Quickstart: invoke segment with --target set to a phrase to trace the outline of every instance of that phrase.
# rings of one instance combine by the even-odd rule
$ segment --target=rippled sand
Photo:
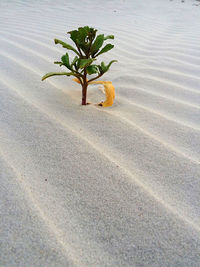
[[[200,258],[200,88],[200,67],[199,24],[200,8],[197,1],[190,0],[183,2],[179,1],[153,0],[147,2],[138,0],[88,1],[60,1],[47,0],[43,1],[1,0],[0,5],[0,147],[0,172],[1,176],[0,199],[0,266],[199,266]],[[53,77],[41,83],[41,77],[47,72],[60,70],[52,62],[58,59],[66,52],[63,48],[53,43],[54,38],[65,40],[66,32],[84,25],[94,26],[102,33],[115,35],[115,48],[98,59],[106,62],[117,58],[118,63],[113,64],[104,79],[112,82],[116,90],[116,99],[112,108],[104,108],[91,105],[81,106],[81,88],[68,77]],[[98,90],[98,86],[90,85],[88,92],[88,101],[95,104],[106,97]]]

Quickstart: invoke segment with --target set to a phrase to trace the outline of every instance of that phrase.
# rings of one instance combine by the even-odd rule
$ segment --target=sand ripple
[[[5,219],[0,225],[4,230],[3,243],[0,247],[0,265],[7,266],[81,266],[197,266],[200,260],[200,211],[199,207],[200,199],[200,80],[199,76],[200,66],[198,7],[192,5],[192,1],[186,3],[170,2],[154,0],[149,7],[138,1],[107,1],[103,7],[98,1],[74,1],[68,4],[62,0],[58,1],[26,2],[20,0],[12,1],[12,5],[3,0],[0,5],[3,11],[0,15],[1,28],[0,57],[0,99],[1,106],[0,133],[1,137],[0,150],[0,160],[2,168],[2,197],[8,191],[7,197],[2,198],[2,212]],[[110,54],[102,56],[102,60],[118,59],[119,63],[113,66],[111,72],[104,77],[112,81],[116,88],[116,101],[112,108],[103,109],[95,106],[80,107],[80,88],[69,79],[60,77],[41,82],[41,75],[58,69],[51,63],[62,55],[63,49],[54,45],[53,38],[63,38],[65,31],[83,24],[93,25],[102,31],[116,36],[116,47]],[[95,103],[103,98],[96,86],[90,86],[87,99]],[[98,20],[93,12],[94,8],[99,8]],[[88,4],[87,15],[80,11]],[[13,226],[13,220],[20,223]],[[177,16],[178,9],[183,15]]]

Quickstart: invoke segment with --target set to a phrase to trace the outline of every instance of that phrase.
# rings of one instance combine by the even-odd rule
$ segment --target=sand
[[[0,5],[0,135],[0,173],[1,177],[0,196],[0,266],[199,266],[200,258],[200,87],[200,74],[199,24],[200,8],[198,1],[192,0],[178,1],[157,0],[145,1],[135,0],[89,1],[57,1],[47,0],[43,1],[1,0]],[[66,31],[85,25],[93,26],[102,33],[115,35],[115,48],[100,58],[106,62],[115,59],[119,62],[113,64],[104,79],[112,82],[116,90],[116,98],[113,106],[109,108],[98,107],[93,105],[81,106],[81,88],[68,77],[53,77],[41,83],[41,77],[47,72],[60,70],[52,62],[58,60],[65,51],[62,47],[54,45],[53,38],[65,39]],[[105,98],[98,86],[90,85],[88,91],[88,102],[97,103]]]

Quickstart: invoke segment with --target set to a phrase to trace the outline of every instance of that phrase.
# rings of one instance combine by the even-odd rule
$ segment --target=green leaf
[[[78,37],[79,34],[77,30],[72,30],[74,31],[67,32],[70,34],[70,38],[75,42],[73,43],[77,43],[77,41],[76,41]]]
[[[98,69],[100,74],[103,74],[103,71],[101,65],[97,65]]]
[[[81,68],[82,69],[90,65],[94,60],[95,59],[78,59],[78,68]]]
[[[93,30],[95,29],[88,27],[90,26],[84,26],[83,28],[86,30],[87,34]]]
[[[88,36],[88,40],[91,41],[93,41],[95,39],[97,30],[93,28],[89,28]]]
[[[101,69],[104,74],[107,70],[106,67],[106,66],[104,62],[101,62]]]
[[[64,65],[70,70],[72,70],[71,66],[69,62],[69,57],[67,52],[66,54],[61,57],[61,59]]]
[[[80,50],[80,49],[82,50],[84,54],[88,56],[89,49],[93,40],[95,39],[97,29],[96,31],[94,28],[90,28],[87,26],[84,27],[79,27],[78,30],[76,30],[68,32],[70,35],[70,37],[76,45],[78,49],[79,53],[81,53]]]
[[[117,62],[117,60],[114,60],[110,61],[110,63],[106,66],[107,70],[105,71],[108,71],[111,65],[115,62]]]
[[[59,64],[60,66],[65,65],[61,62],[57,61],[55,61],[54,64]]]
[[[77,30],[76,30],[69,32],[67,32],[71,35],[70,37],[79,48],[81,45],[84,46],[86,37],[87,37],[87,28],[83,27],[79,27],[77,32]]]
[[[78,57],[76,55],[75,58],[73,60],[71,64],[71,68],[74,64],[75,66],[76,61],[77,63]]]
[[[79,46],[86,55],[89,47],[89,43],[79,43]]]
[[[96,65],[92,65],[88,66],[86,70],[88,71],[86,72],[90,75],[93,74],[98,73],[98,66]]]
[[[86,29],[84,27],[80,27],[79,29],[78,27],[79,35],[79,39],[81,43],[84,42],[86,37],[88,33]]]
[[[113,60],[107,65],[106,66],[104,62],[101,62],[101,69],[103,73],[107,72],[109,69],[112,63],[117,62],[117,60]]]
[[[77,64],[76,64],[79,58],[76,56],[75,57],[72,62],[71,65],[72,70],[73,70],[73,66],[74,66],[76,71],[78,71],[78,69]]]
[[[56,39],[54,39],[55,43],[55,44],[59,44],[58,43],[62,45],[63,47],[73,51],[78,55],[79,55],[78,51],[75,51],[77,50],[70,45],[60,40]]]
[[[92,55],[94,55],[97,51],[98,53],[98,51],[101,47],[103,45],[104,39],[104,34],[100,34],[102,35],[98,35],[95,40],[91,48]]]
[[[84,53],[87,53],[87,42],[86,44],[85,40],[87,36],[87,32],[85,28],[78,28],[78,31],[75,31],[69,32],[71,35],[71,37],[70,37],[74,42],[79,49],[81,48]]]
[[[71,71],[70,73],[64,72],[57,72],[59,73],[55,72],[51,72],[49,73],[48,73],[42,77],[42,81],[52,76],[61,75],[66,75],[67,76],[74,75]]]
[[[75,42],[73,43],[79,44],[79,45],[84,43],[85,41],[86,36],[87,38],[88,31],[87,27],[79,27],[77,32],[77,30],[76,30],[68,32],[70,34],[70,38]]]
[[[107,44],[96,56],[95,54],[95,57],[99,56],[99,55],[109,51],[110,50],[115,46],[111,44]]]
[[[114,39],[114,35],[109,35],[105,37],[104,36],[104,40],[110,39]]]

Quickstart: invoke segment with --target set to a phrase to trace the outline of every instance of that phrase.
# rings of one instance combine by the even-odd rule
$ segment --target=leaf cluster
[[[71,40],[75,43],[75,48],[69,44],[58,39],[54,40],[55,44],[60,44],[65,48],[75,53],[76,55],[70,63],[69,54],[67,53],[61,57],[61,61],[55,61],[54,63],[60,66],[65,66],[71,72],[66,72],[56,73],[52,72],[45,75],[42,79],[43,80],[51,76],[58,75],[66,75],[68,76],[72,75],[76,77],[83,83],[86,75],[97,74],[97,76],[90,80],[94,80],[98,78],[108,71],[112,63],[117,61],[113,60],[107,65],[103,62],[100,64],[94,64],[96,57],[112,49],[115,46],[109,43],[103,46],[104,42],[109,39],[114,39],[113,35],[104,36],[104,34],[97,35],[97,31],[96,29],[85,26],[69,32]]]

